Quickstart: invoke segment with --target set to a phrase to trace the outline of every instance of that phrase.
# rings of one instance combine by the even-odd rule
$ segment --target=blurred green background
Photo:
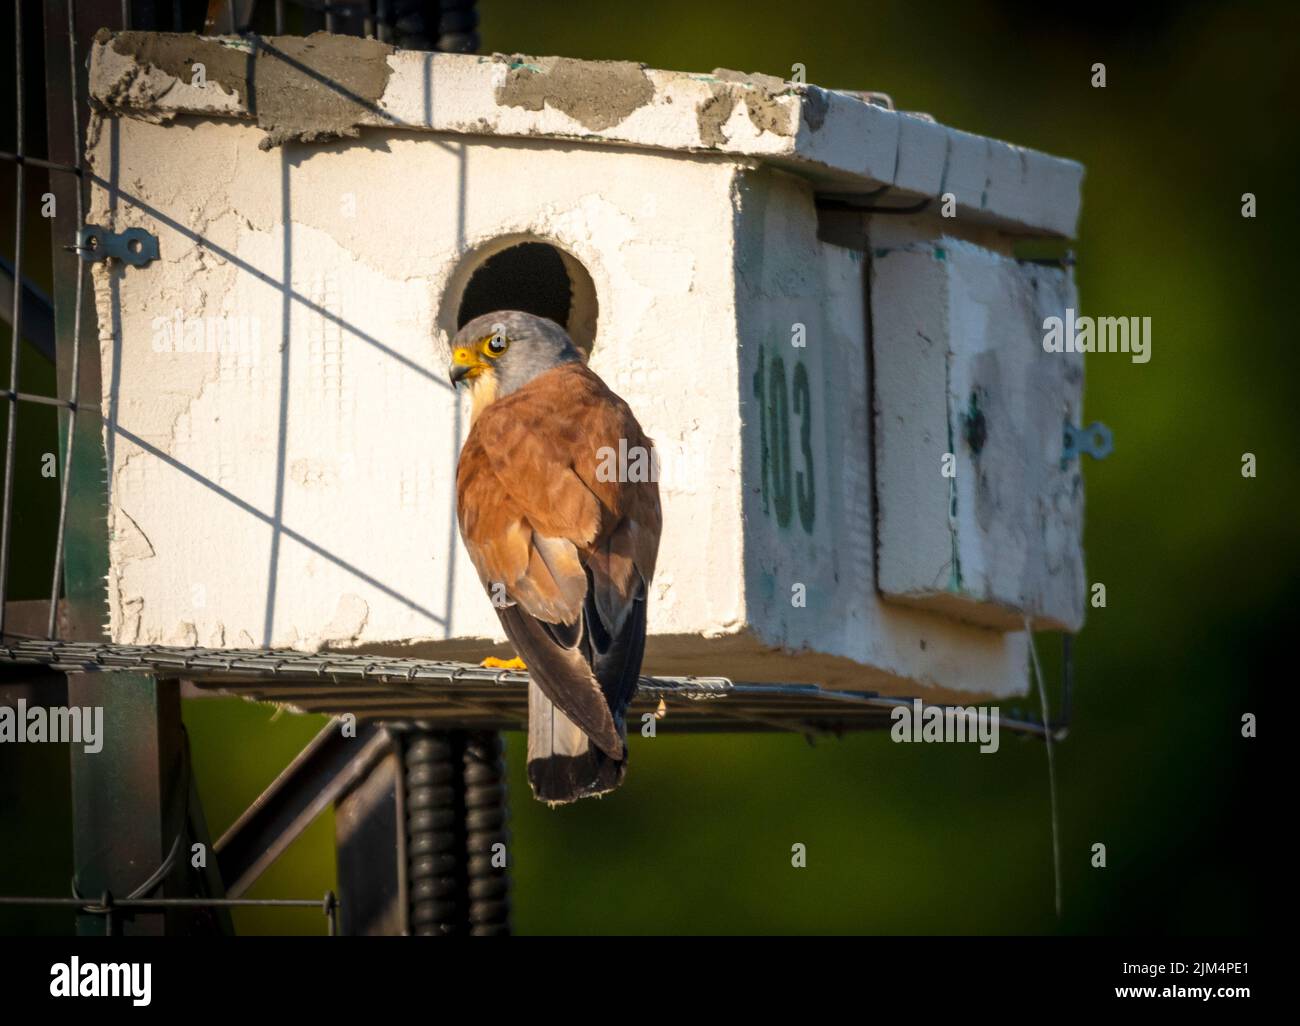
[[[1300,536],[1295,529],[1296,331],[1288,294],[1294,296],[1299,14],[1288,4],[1151,3],[1117,11],[1021,2],[682,2],[557,5],[481,0],[483,50],[639,60],[655,67],[706,71],[719,66],[786,76],[797,62],[817,85],[889,91],[900,109],[927,111],[945,123],[1077,159],[1087,166],[1076,273],[1084,312],[1153,318],[1153,360],[1142,366],[1114,354],[1088,357],[1086,413],[1115,430],[1115,454],[1088,468],[1088,577],[1107,584],[1108,608],[1094,611],[1076,645],[1077,682],[1071,738],[1057,748],[1065,916],[1054,916],[1046,755],[1043,744],[1006,737],[993,758],[962,746],[894,745],[885,733],[809,743],[797,736],[714,736],[633,741],[633,771],[616,797],[553,812],[529,799],[522,769],[523,735],[509,734],[515,927],[519,933],[1247,933],[1255,927],[1264,893],[1265,783],[1257,745],[1240,737],[1242,713],[1263,714],[1262,683],[1296,589]],[[185,712],[208,823],[219,834],[324,722],[231,700],[187,702]],[[66,893],[70,870],[66,751],[0,749],[0,893]],[[324,816],[257,886],[252,896],[315,897],[335,885],[331,822]],[[55,485],[22,473],[17,597],[38,597],[48,586],[48,525]],[[323,932],[318,912],[238,914],[241,932]],[[42,410],[20,425],[20,460],[53,449],[54,419]],[[66,931],[66,915],[0,912],[0,933]],[[31,274],[48,289],[48,236],[32,207]],[[12,201],[0,211],[1,250],[12,252]],[[1055,680],[1057,638],[1040,635],[1039,647]],[[1258,478],[1241,477],[1242,453],[1258,456]],[[794,842],[807,845],[807,869],[790,868]],[[1090,847],[1107,845],[1108,868],[1090,867]],[[1241,217],[1242,193],[1258,196],[1258,217]],[[1091,66],[1106,63],[1107,88],[1091,88]],[[0,110],[12,109],[12,74],[0,86]],[[0,168],[0,197],[13,196],[9,165]],[[27,351],[35,391],[40,360]]]

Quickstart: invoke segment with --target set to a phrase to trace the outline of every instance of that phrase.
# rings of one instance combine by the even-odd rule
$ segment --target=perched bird
[[[453,386],[466,385],[472,398],[471,429],[460,455],[457,476],[458,521],[463,540],[506,633],[530,674],[527,776],[536,797],[553,805],[610,792],[621,783],[627,762],[625,712],[636,690],[644,650],[648,591],[653,576],[662,524],[656,474],[626,473],[631,453],[653,462],[653,448],[628,405],[587,368],[583,355],[558,323],[519,311],[498,311],[470,320],[453,339],[450,375]]]

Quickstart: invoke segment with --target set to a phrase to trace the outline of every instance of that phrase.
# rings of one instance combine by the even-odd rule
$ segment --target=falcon
[[[648,591],[654,571],[662,523],[656,474],[627,473],[627,454],[638,454],[653,467],[653,447],[627,404],[588,368],[582,353],[556,322],[519,311],[498,311],[469,320],[453,339],[450,377],[454,387],[466,386],[471,399],[471,425],[457,468],[457,511],[462,539],[506,634],[529,674],[527,775],[535,797],[553,806],[611,792],[622,782],[627,761],[625,712],[635,693],[644,650]]]

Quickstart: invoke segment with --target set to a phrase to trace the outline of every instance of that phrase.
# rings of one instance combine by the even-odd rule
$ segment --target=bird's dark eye
[[[486,344],[486,349],[488,353],[494,356],[498,356],[505,352],[509,344],[508,339],[503,335],[497,334],[490,337]]]

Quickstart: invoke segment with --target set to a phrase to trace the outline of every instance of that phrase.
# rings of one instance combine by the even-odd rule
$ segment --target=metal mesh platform
[[[412,720],[449,727],[475,729],[524,729],[527,717],[527,673],[494,669],[464,663],[337,653],[309,654],[286,650],[230,650],[9,639],[0,644],[0,661],[41,666],[67,673],[127,670],[188,681],[201,690],[278,704],[302,712],[355,715],[365,720]],[[641,677],[630,720],[665,706],[660,728],[674,732],[791,731],[806,734],[832,734],[890,727],[892,710],[915,701],[909,697],[888,697],[868,692],[834,690],[808,683],[745,683],[721,677]],[[1042,723],[1003,716],[1000,729],[1043,736]]]

